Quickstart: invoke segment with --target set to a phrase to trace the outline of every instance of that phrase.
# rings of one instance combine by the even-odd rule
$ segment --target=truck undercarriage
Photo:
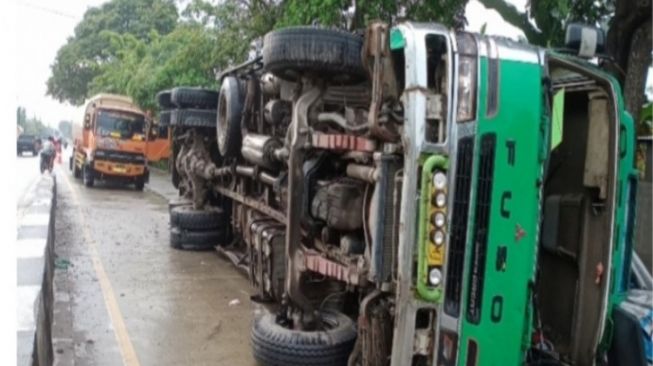
[[[406,37],[377,21],[360,34],[313,27],[291,27],[266,34],[262,55],[219,74],[220,92],[180,87],[157,95],[161,108],[180,108],[168,113],[173,135],[173,183],[180,190],[180,201],[171,202],[171,245],[178,248],[214,247],[246,273],[259,292],[252,300],[269,305],[269,310],[257,315],[251,331],[254,357],[264,365],[481,365],[501,359],[501,350],[486,351],[499,341],[510,345],[511,358],[528,364],[581,365],[595,363],[607,318],[613,238],[612,227],[617,206],[615,195],[617,116],[609,108],[616,103],[608,81],[594,77],[561,59],[548,60],[534,48],[480,39],[466,33],[453,34],[441,26],[408,24],[400,26]],[[560,145],[537,150],[549,141],[550,94],[566,89],[569,105],[561,110],[566,123]],[[529,78],[530,93],[524,96],[499,84],[516,76]],[[524,189],[495,193],[519,169]],[[519,201],[513,217],[505,204]],[[497,49],[513,58],[502,64]],[[505,145],[508,152],[504,163],[497,158]],[[507,240],[517,248],[508,256]],[[512,282],[502,279],[502,273],[512,275]],[[502,341],[494,332],[510,335]]]

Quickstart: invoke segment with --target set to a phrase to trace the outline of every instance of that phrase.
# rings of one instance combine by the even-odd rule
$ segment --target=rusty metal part
[[[274,152],[282,147],[282,142],[272,136],[248,133],[243,137],[241,151],[243,158],[249,162],[258,166],[270,169],[274,169],[278,166],[278,162],[275,158]]]
[[[301,309],[309,324],[314,313],[314,307],[302,292],[300,288],[302,269],[299,264],[304,263],[301,259],[301,230],[302,210],[304,198],[304,177],[303,166],[305,159],[305,150],[309,139],[308,114],[311,107],[322,96],[322,88],[314,86],[299,97],[294,106],[292,122],[290,128],[290,152],[288,166],[288,189],[286,249],[286,256],[288,263],[286,281],[286,292],[291,303]]]
[[[339,178],[341,179],[332,180],[316,189],[310,203],[310,214],[312,218],[325,222],[329,228],[348,232],[360,229],[363,224],[363,215],[361,214],[363,205],[363,195],[365,188],[365,183],[358,180],[347,178]]]
[[[267,72],[267,73],[263,74],[261,78],[261,85],[263,92],[267,95],[275,95],[279,94],[280,90],[280,80],[271,73]]]
[[[357,136],[342,134],[330,134],[315,132],[311,136],[313,146],[318,148],[341,151],[345,151],[352,150],[356,151],[373,152],[376,148],[376,141]]]
[[[289,122],[292,114],[292,103],[284,100],[274,99],[267,102],[264,108],[264,117],[266,122],[273,125],[283,124]]]
[[[215,72],[216,76],[216,80],[221,81],[225,77],[231,74],[234,74],[238,72],[244,72],[258,70],[263,67],[262,60],[262,56],[258,56],[258,57],[235,66],[229,68],[219,73]]]
[[[358,365],[365,366],[384,366],[389,365],[392,342],[392,332],[393,324],[388,302],[383,300],[383,293],[377,289],[370,293],[361,301],[360,308],[361,312],[358,319],[358,333],[357,342],[360,342],[360,352]]]
[[[369,109],[368,120],[369,130],[372,135],[384,141],[396,141],[399,137],[396,131],[389,124],[381,125],[379,117],[379,113],[385,100],[396,100],[398,96],[397,80],[395,74],[391,55],[389,47],[389,28],[387,24],[382,22],[377,21],[372,23],[366,28],[365,41],[363,47],[363,64],[366,67],[372,81],[372,90],[371,101]]]
[[[325,104],[335,104],[340,106],[344,105],[345,106],[367,108],[369,107],[371,98],[370,95],[370,89],[368,83],[364,83],[359,85],[349,86],[329,86],[324,93],[322,97],[322,102]]]
[[[201,209],[206,201],[208,189],[208,182],[215,178],[229,173],[229,169],[224,167],[219,169],[212,161],[207,146],[208,142],[202,134],[197,133],[194,129],[190,129],[185,135],[178,155],[175,160],[176,165],[186,189],[187,194],[192,200],[195,209]]]
[[[260,200],[254,199],[233,191],[231,189],[215,185],[211,188],[217,192],[224,196],[229,198],[242,204],[260,212],[276,220],[281,223],[285,224],[286,220],[286,216],[281,212],[269,206]]]
[[[353,125],[349,123],[345,116],[335,112],[323,112],[318,115],[318,122],[329,122],[334,123],[347,131],[352,132],[365,132],[368,128],[367,124],[357,125]]]
[[[232,247],[220,246],[216,246],[215,248],[217,252],[225,257],[230,260],[235,267],[247,276],[249,276],[250,271],[249,266],[247,253],[240,251],[236,250]]]
[[[264,183],[269,185],[273,185],[276,184],[278,178],[268,173],[264,172],[260,172],[258,177],[260,181]]]
[[[305,269],[335,279],[342,281],[355,286],[360,284],[364,281],[364,277],[359,269],[357,262],[351,262],[347,265],[329,259],[325,257],[317,251],[306,249],[303,254],[303,265]]]
[[[235,173],[239,175],[255,179],[257,179],[263,183],[270,185],[276,185],[279,178],[268,173],[264,171],[258,171],[253,167],[246,166],[240,165],[235,166]]]
[[[249,258],[250,278],[252,284],[260,290],[262,295],[262,299],[280,301],[284,290],[285,262],[284,232],[285,226],[267,217],[255,216],[250,215],[244,234],[244,238],[248,245]]]
[[[256,122],[256,107],[260,91],[260,86],[259,81],[255,74],[251,74],[247,80],[246,87],[246,93],[243,105],[241,120],[240,124],[242,136],[245,136],[250,129],[254,131],[259,130],[256,126],[251,126],[250,123]]]
[[[373,184],[377,181],[378,177],[378,171],[375,167],[358,164],[351,163],[347,165],[346,170],[347,176],[365,181]]]

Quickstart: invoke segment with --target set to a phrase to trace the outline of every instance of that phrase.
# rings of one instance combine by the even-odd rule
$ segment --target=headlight
[[[475,39],[471,34],[465,33],[461,33],[457,35],[458,53],[459,51],[458,63],[457,118],[457,122],[463,122],[473,120],[475,117],[476,93],[477,85],[477,47]]]
[[[429,271],[429,275],[428,277],[430,285],[435,286],[441,285],[440,284],[442,279],[442,275],[439,269],[438,268],[434,268]]]
[[[438,230],[434,232],[432,240],[436,246],[441,246],[444,242],[444,233],[441,231]]]
[[[436,227],[440,228],[444,226],[446,218],[445,217],[444,213],[440,212],[438,212],[433,215],[433,222]]]
[[[435,199],[435,205],[438,207],[444,207],[444,206],[446,202],[446,195],[442,192],[440,192],[436,194]]]
[[[433,184],[436,189],[442,189],[446,186],[447,180],[446,176],[443,172],[439,171],[438,170],[433,177]]]

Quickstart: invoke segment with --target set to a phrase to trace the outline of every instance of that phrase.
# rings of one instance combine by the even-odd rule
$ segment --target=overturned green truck
[[[173,110],[168,121],[173,131],[173,182],[179,189],[181,199],[171,205],[171,244],[178,248],[213,247],[247,272],[267,310],[256,316],[252,328],[253,355],[263,365],[630,365],[645,364],[644,342],[637,318],[625,315],[621,305],[633,284],[631,266],[636,184],[633,119],[626,113],[618,82],[585,59],[602,51],[602,32],[575,24],[568,28],[566,49],[554,51],[500,38],[453,31],[437,24],[402,23],[394,27],[376,21],[359,33],[314,27],[291,27],[266,34],[261,55],[219,74],[220,92],[180,87],[158,94],[161,107]]]

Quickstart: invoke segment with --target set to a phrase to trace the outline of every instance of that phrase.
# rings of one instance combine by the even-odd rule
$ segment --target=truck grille
[[[475,225],[473,235],[472,245],[471,272],[469,278],[469,283],[467,297],[467,320],[472,323],[476,324],[480,323],[483,293],[484,275],[486,262],[488,238],[488,229],[490,216],[493,173],[495,156],[496,136],[493,132],[481,136],[481,147],[476,190]]]
[[[97,150],[95,154],[95,158],[99,160],[105,160],[117,163],[145,164],[145,158],[142,153],[136,153],[120,151],[110,150]]]
[[[474,138],[472,136],[459,139],[458,145],[453,206],[449,248],[445,298],[445,312],[451,316],[458,317],[460,310],[460,304],[466,240],[467,236],[469,202],[469,198],[471,186],[473,154],[474,146]]]

